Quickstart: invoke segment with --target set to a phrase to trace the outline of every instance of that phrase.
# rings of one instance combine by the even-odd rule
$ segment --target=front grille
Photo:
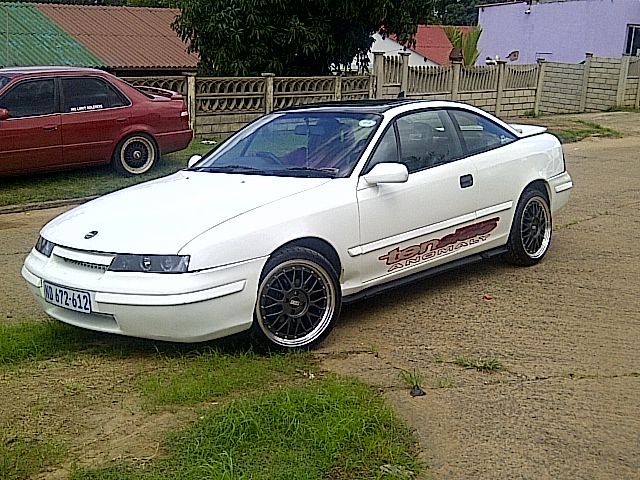
[[[94,270],[103,272],[107,271],[108,267],[107,265],[96,264],[87,262],[79,261],[63,257],[64,263],[69,263],[79,267]]]

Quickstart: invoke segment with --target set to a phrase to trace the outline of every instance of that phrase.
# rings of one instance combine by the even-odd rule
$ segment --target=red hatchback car
[[[121,174],[132,175],[141,174],[150,170],[161,154],[184,149],[192,139],[193,133],[189,126],[189,116],[184,100],[180,94],[166,90],[132,86],[108,73],[93,69],[66,67],[16,67],[0,69],[0,174],[24,173],[109,163]]]

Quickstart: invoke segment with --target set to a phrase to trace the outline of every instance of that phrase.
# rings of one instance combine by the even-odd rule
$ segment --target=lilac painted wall
[[[598,56],[618,58],[622,56],[626,45],[627,25],[632,24],[640,25],[640,0],[573,0],[543,3],[538,3],[534,1],[529,7],[526,2],[504,5],[481,7],[479,13],[479,23],[483,30],[479,43],[480,54],[479,63],[484,63],[485,58],[499,56],[504,59],[511,51],[519,50],[520,54],[518,61],[509,63],[534,63],[538,57],[543,57],[548,61],[575,63],[584,61],[586,51]],[[529,8],[531,13],[524,14]]]

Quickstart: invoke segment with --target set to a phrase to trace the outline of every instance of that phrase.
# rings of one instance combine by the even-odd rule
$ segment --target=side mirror
[[[396,163],[379,163],[374,166],[370,172],[363,176],[364,180],[371,185],[376,185],[382,183],[403,183],[407,182],[409,176],[407,168],[404,164]]]
[[[192,167],[195,164],[202,159],[202,155],[196,155],[198,154],[191,156],[188,161],[188,168]]]
[[[0,121],[8,119],[10,116],[10,111],[4,108],[0,108]]]

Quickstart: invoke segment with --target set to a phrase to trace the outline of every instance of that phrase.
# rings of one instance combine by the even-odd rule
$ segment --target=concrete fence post
[[[452,61],[453,71],[453,75],[451,89],[451,100],[456,102],[459,98],[459,91],[462,62],[458,61]]]
[[[498,116],[500,115],[502,105],[505,83],[506,81],[505,76],[506,66],[506,62],[502,60],[497,62],[498,70],[496,93],[495,115]]]
[[[399,53],[401,60],[401,68],[400,89],[400,93],[404,92],[404,96],[408,96],[408,86],[409,64],[409,60],[410,52],[403,51]]]
[[[539,115],[541,102],[544,88],[544,79],[546,68],[546,63],[544,59],[538,59],[538,75],[536,88],[536,92],[534,104],[534,116]]]
[[[334,86],[334,96],[336,101],[338,101],[342,100],[342,77],[340,73],[338,73],[334,78],[335,83]]]
[[[624,106],[624,101],[627,87],[628,79],[628,74],[630,63],[631,56],[626,55],[622,57],[620,68],[620,74],[617,89],[616,102],[616,106],[620,107]]]
[[[193,132],[196,133],[197,106],[196,97],[196,83],[197,79],[195,73],[186,73],[187,89],[187,108],[189,115],[189,125]]]
[[[373,68],[373,74],[375,78],[375,98],[379,99],[383,98],[383,94],[385,78],[384,67],[384,52],[373,52],[374,57]]]
[[[583,77],[581,96],[580,101],[579,112],[584,113],[586,109],[586,104],[590,73],[591,65],[593,57],[593,53],[586,53],[586,59],[584,64]]]
[[[274,107],[274,73],[263,73],[260,75],[264,78],[265,82],[264,98],[265,102],[265,113],[267,114],[272,112]]]
[[[376,78],[374,74],[370,72],[369,76],[368,89],[368,98],[370,99],[374,99],[376,94],[375,88],[376,86]]]

